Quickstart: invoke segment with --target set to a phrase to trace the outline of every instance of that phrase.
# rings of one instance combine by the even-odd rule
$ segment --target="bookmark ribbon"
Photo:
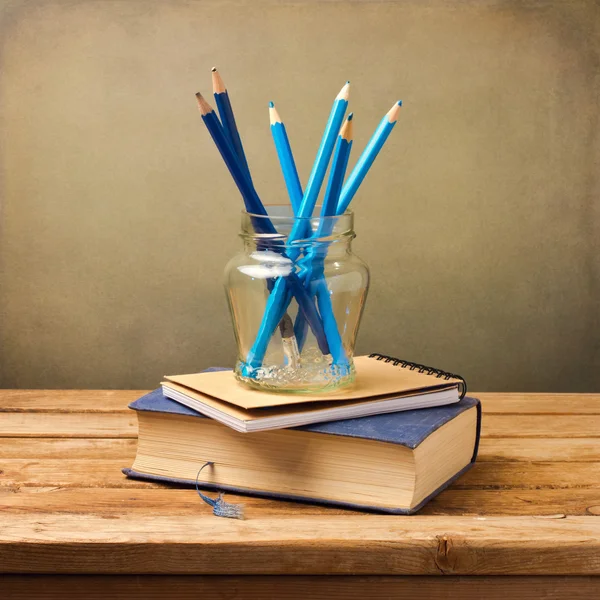
[[[232,518],[239,519],[243,519],[243,505],[239,504],[234,504],[226,502],[223,498],[223,493],[219,492],[218,497],[215,499],[208,497],[201,492],[198,485],[201,471],[207,466],[214,466],[214,462],[206,462],[199,470],[197,474],[195,483],[197,493],[204,502],[213,508],[213,514],[218,517]]]

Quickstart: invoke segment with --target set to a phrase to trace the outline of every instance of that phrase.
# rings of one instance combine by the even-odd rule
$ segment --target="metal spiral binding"
[[[425,373],[429,375],[433,375],[437,378],[443,378],[444,380],[455,379],[461,380],[458,385],[459,397],[462,400],[467,391],[467,384],[465,380],[462,376],[414,362],[404,360],[377,353],[373,353],[368,356],[387,363],[392,362],[394,366],[400,366],[400,368],[407,368],[410,370],[418,370],[419,373]]]

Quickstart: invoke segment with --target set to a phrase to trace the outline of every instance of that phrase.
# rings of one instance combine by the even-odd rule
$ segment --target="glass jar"
[[[305,392],[328,391],[353,382],[355,374],[353,359],[354,347],[369,285],[369,271],[364,262],[352,253],[351,243],[354,238],[353,213],[349,211],[340,216],[296,219],[290,206],[266,206],[268,216],[254,215],[243,211],[240,237],[243,241],[243,250],[230,260],[225,269],[225,286],[238,348],[238,356],[234,371],[237,379],[254,387],[276,391]]]

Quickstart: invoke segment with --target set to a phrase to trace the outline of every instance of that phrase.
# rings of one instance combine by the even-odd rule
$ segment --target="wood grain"
[[[81,438],[135,438],[137,434],[137,418],[133,411],[128,412],[96,413],[73,412],[69,413],[49,412],[4,412],[0,421],[0,436],[9,437],[58,437]],[[600,415],[515,415],[493,414],[484,416],[482,423],[482,437],[505,438],[534,438],[547,439],[567,437],[572,438],[600,438]]]
[[[244,521],[185,515],[168,516],[117,514],[109,517],[86,514],[15,513],[0,516],[0,571],[7,573],[87,573],[126,574],[134,570],[138,573],[203,574],[422,574],[491,575],[495,574],[584,575],[600,574],[600,521],[594,517],[568,517],[560,519],[544,519],[532,517],[471,517],[415,516],[407,518],[379,515],[286,516],[249,519]]]
[[[13,575],[4,577],[2,587],[6,597],[16,600],[59,600],[84,597],[88,600],[103,600],[108,597],[114,600],[199,600],[262,600],[270,598],[284,598],[288,600],[342,600],[353,598],[376,598],[402,600],[479,600],[506,600],[506,598],[560,600],[589,600],[600,596],[600,578],[586,576],[580,577],[517,577],[447,576],[443,577],[337,576],[183,576],[72,576]]]
[[[520,414],[509,415],[503,414],[486,414],[482,420],[482,437],[523,438],[531,437],[544,439],[565,437],[574,438],[600,438],[600,415],[542,415]]]
[[[44,412],[40,413],[12,412],[3,413],[0,419],[0,436],[7,437],[52,437],[81,438],[137,438],[137,417],[131,410],[127,413],[72,413]]]
[[[129,462],[119,459],[71,459],[67,461],[63,459],[3,459],[0,476],[0,486],[9,486],[114,487],[138,488],[146,483],[126,478],[121,472],[122,468],[131,466]],[[491,489],[511,488],[522,489],[549,488],[573,488],[600,487],[600,462],[571,462],[566,470],[562,463],[552,462],[481,462],[477,463],[454,484],[454,489],[486,488]]]
[[[0,390],[0,412],[57,412],[61,413],[80,412],[103,413],[128,412],[128,404],[145,394],[147,390],[11,390]]]
[[[535,461],[558,462],[571,462],[600,461],[600,441],[596,438],[566,438],[481,438],[480,443],[478,461],[513,461],[524,462]]]
[[[70,456],[85,459],[89,458],[94,459],[112,458],[121,460],[128,464],[133,461],[137,448],[137,439],[109,438],[46,438],[26,437],[22,438],[8,437],[0,438],[0,459],[9,458],[48,458],[63,459]]]
[[[484,408],[483,433],[478,464],[447,490],[435,498],[417,516],[401,517],[368,514],[327,507],[228,495],[229,500],[246,504],[246,521],[216,519],[192,490],[125,479],[120,469],[131,465],[136,450],[137,418],[126,406],[142,391],[40,391],[0,390],[0,567],[4,573],[144,573],[312,576],[312,587],[302,579],[278,579],[286,597],[318,597],[348,597],[352,590],[363,596],[379,592],[382,597],[491,597],[531,593],[531,597],[584,596],[597,597],[597,579],[578,577],[600,573],[600,395],[481,394]],[[180,587],[181,593],[198,593],[197,585],[207,590],[203,597],[270,597],[270,578],[230,578],[227,586],[215,578],[194,578],[194,586]],[[93,583],[94,593],[106,585],[113,597],[118,584],[149,599],[155,588],[145,587],[146,578],[122,579],[111,577]],[[29,582],[37,596],[53,593],[50,578],[11,578],[13,596]],[[501,575],[571,575],[575,578],[503,578],[495,580],[475,576]],[[59,597],[76,596],[87,578],[75,578]],[[474,578],[444,577],[440,588],[439,579],[388,577],[388,575],[470,575]],[[386,578],[321,578],[314,575],[381,574]],[[186,578],[171,579],[171,586],[182,585]]]
[[[107,412],[126,411],[129,403],[150,390],[10,390],[0,390],[0,412],[36,411],[71,412]],[[600,398],[598,394],[569,394],[469,392],[469,396],[480,398],[485,414],[591,414],[600,415]]]
[[[136,488],[103,488],[99,490],[80,487],[0,487],[0,511],[10,512],[85,513],[100,515],[113,515],[117,513],[163,515],[178,514],[209,516],[211,511],[198,497],[194,489],[153,486],[149,484]],[[576,493],[569,489],[497,490],[462,490],[451,487],[432,500],[420,511],[419,515],[528,516],[585,515],[600,514],[600,491],[596,488],[578,489]],[[246,516],[252,518],[257,515],[274,516],[297,514],[308,515],[335,515],[364,514],[335,507],[296,503],[227,494],[226,499],[231,502],[244,504]]]
[[[536,393],[511,393],[469,392],[469,395],[480,399],[485,415],[498,414],[517,414],[521,415],[530,414],[566,415],[587,414],[600,415],[600,396],[596,394],[570,394],[566,393],[560,394]]]
[[[555,462],[600,462],[600,444],[597,438],[552,438],[548,439],[532,438],[483,438],[480,443],[478,461],[483,462],[513,461],[526,462],[534,461]],[[65,438],[31,437],[20,438],[12,437],[0,438],[0,458],[63,458],[67,456],[75,456],[79,458],[109,458],[122,459],[127,466],[134,460],[138,440],[134,438]]]

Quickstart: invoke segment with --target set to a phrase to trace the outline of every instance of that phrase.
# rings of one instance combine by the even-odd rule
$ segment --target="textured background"
[[[267,201],[280,202],[285,195],[268,129],[267,101],[276,101],[287,126],[305,182],[332,100],[346,79],[352,80],[351,108],[355,113],[355,151],[359,151],[382,116],[399,96],[405,102],[399,123],[355,201],[357,238],[354,249],[372,268],[372,286],[356,350],[382,352],[460,372],[479,390],[600,391],[600,186],[599,181],[600,3],[589,1],[334,2],[68,1],[3,1],[0,25],[1,71],[0,387],[154,387],[164,373],[197,370],[214,364],[231,365],[236,352],[220,278],[225,262],[238,248],[239,197],[197,114],[193,93],[199,89],[210,95],[210,67],[217,63],[229,87],[257,187]]]

